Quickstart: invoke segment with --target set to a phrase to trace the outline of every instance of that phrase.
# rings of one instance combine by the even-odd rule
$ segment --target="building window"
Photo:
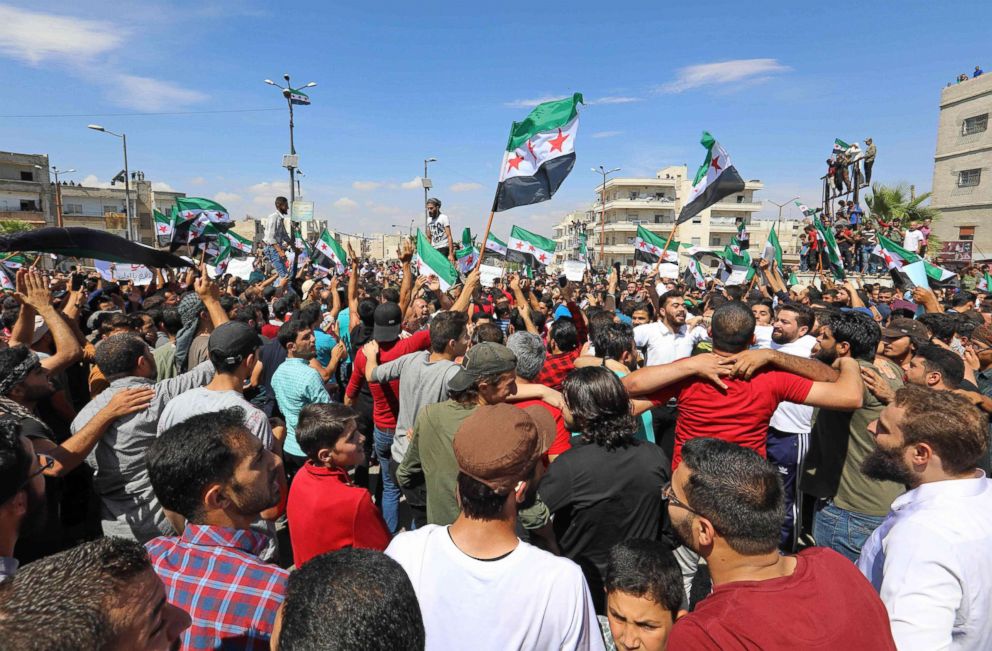
[[[74,203],[66,203],[63,210],[64,214],[76,215],[84,213],[83,212],[82,204]]]
[[[960,226],[959,229],[959,234],[958,239],[961,240],[972,241],[974,238],[975,226]]]
[[[737,198],[737,203],[739,204],[743,203],[745,198],[744,195],[737,195],[736,200]]]
[[[665,193],[663,192],[656,192],[654,195],[656,200],[660,200],[665,198]]]
[[[980,185],[981,172],[981,168],[976,169],[964,170],[958,173],[958,187],[972,187]]]
[[[20,180],[25,181],[34,181],[34,173],[31,171],[20,171]]]
[[[701,214],[698,214],[692,218],[691,223],[696,224],[701,224],[702,222],[702,218]]]
[[[962,127],[962,135],[971,135],[983,132],[987,130],[988,122],[988,113],[971,117],[964,120]]]
[[[691,240],[691,245],[695,247],[697,247],[701,245],[701,238],[699,237],[692,237]]]
[[[148,213],[141,213],[139,217],[140,228],[151,228],[151,215]]]
[[[119,208],[117,206],[111,205],[103,205],[103,211],[104,213],[111,212],[120,212]]]
[[[710,235],[709,246],[721,246],[722,244],[720,236],[714,235]]]
[[[638,192],[636,191],[633,191],[629,192],[629,199],[632,200],[636,200],[638,197]]]
[[[20,211],[28,211],[37,212],[39,209],[36,202],[33,200],[20,200]]]

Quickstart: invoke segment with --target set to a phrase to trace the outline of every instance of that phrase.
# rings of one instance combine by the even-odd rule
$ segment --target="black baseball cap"
[[[382,343],[386,343],[394,341],[399,338],[402,327],[402,312],[397,304],[390,302],[386,302],[377,306],[373,314],[373,339],[377,342]]]
[[[262,344],[261,339],[253,328],[241,321],[229,321],[214,329],[208,339],[208,352],[213,357],[220,357],[231,363],[236,363],[243,360],[257,350]]]
[[[449,390],[458,391],[463,391],[471,387],[474,382],[481,377],[495,375],[516,369],[517,357],[507,346],[492,342],[484,342],[471,347],[464,356],[459,370],[449,381],[448,386]]]

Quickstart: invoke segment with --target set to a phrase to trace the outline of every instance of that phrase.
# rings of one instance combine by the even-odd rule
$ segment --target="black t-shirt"
[[[561,455],[550,465],[538,488],[539,496],[554,515],[554,529],[563,554],[580,565],[588,583],[597,612],[602,613],[604,604],[603,582],[610,549],[619,542],[634,538],[661,540],[664,510],[660,490],[670,478],[671,463],[660,447],[640,440],[634,445],[609,451],[595,444],[579,444]]]

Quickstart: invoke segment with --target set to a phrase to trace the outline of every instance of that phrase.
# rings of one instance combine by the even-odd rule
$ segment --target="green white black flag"
[[[689,196],[676,221],[676,225],[683,223],[720,200],[745,188],[745,183],[733,165],[728,154],[710,133],[704,132],[701,139],[701,143],[707,151],[704,162],[697,171]]]

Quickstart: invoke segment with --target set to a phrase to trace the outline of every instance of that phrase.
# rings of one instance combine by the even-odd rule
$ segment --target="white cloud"
[[[513,108],[532,108],[542,103],[563,98],[564,96],[545,95],[537,98],[527,99],[518,99],[503,103],[505,106]]]
[[[376,181],[354,181],[352,184],[353,189],[360,191],[371,191],[383,187],[387,183]]]
[[[467,192],[477,190],[483,187],[482,184],[477,183],[473,182],[461,182],[453,184],[449,188],[451,192],[459,193],[460,192]]]
[[[108,93],[112,93],[112,98],[117,104],[144,111],[157,111],[184,106],[205,100],[208,96],[199,92],[181,87],[171,82],[140,76],[123,74],[116,77],[117,83],[112,87],[108,87]]]
[[[194,186],[201,186],[206,184],[207,180],[202,176],[198,176],[190,179],[189,183]]]
[[[90,59],[96,56],[116,49],[122,45],[128,30],[108,22],[29,11],[0,4],[0,53],[36,65],[46,59]]]
[[[628,96],[603,96],[605,97],[596,98],[585,102],[590,105],[624,104],[638,102],[642,101],[643,98]]]
[[[169,192],[175,192],[174,188],[166,182],[156,181],[157,182],[152,182],[151,186],[152,190],[156,191]]]
[[[96,175],[90,174],[83,178],[79,185],[87,187],[98,188],[107,188],[112,187],[109,181],[100,181]]]
[[[421,176],[417,176],[409,181],[401,183],[400,187],[404,189],[418,189],[423,187]]]
[[[333,206],[339,209],[345,210],[349,210],[353,209],[358,206],[357,202],[347,197],[342,197],[333,202]]]
[[[247,190],[252,197],[252,203],[270,208],[274,206],[275,197],[280,196],[289,196],[289,186],[288,181],[276,181],[274,182],[262,182],[249,186]]]
[[[599,131],[591,134],[591,137],[597,139],[614,137],[622,134],[622,131]]]
[[[224,205],[231,203],[240,202],[242,198],[239,194],[222,191],[214,195],[213,200]]]
[[[695,88],[739,83],[764,81],[774,75],[792,70],[788,66],[782,65],[776,59],[760,58],[758,59],[744,59],[693,65],[679,69],[675,80],[659,87],[658,91],[666,93],[678,93]]]

